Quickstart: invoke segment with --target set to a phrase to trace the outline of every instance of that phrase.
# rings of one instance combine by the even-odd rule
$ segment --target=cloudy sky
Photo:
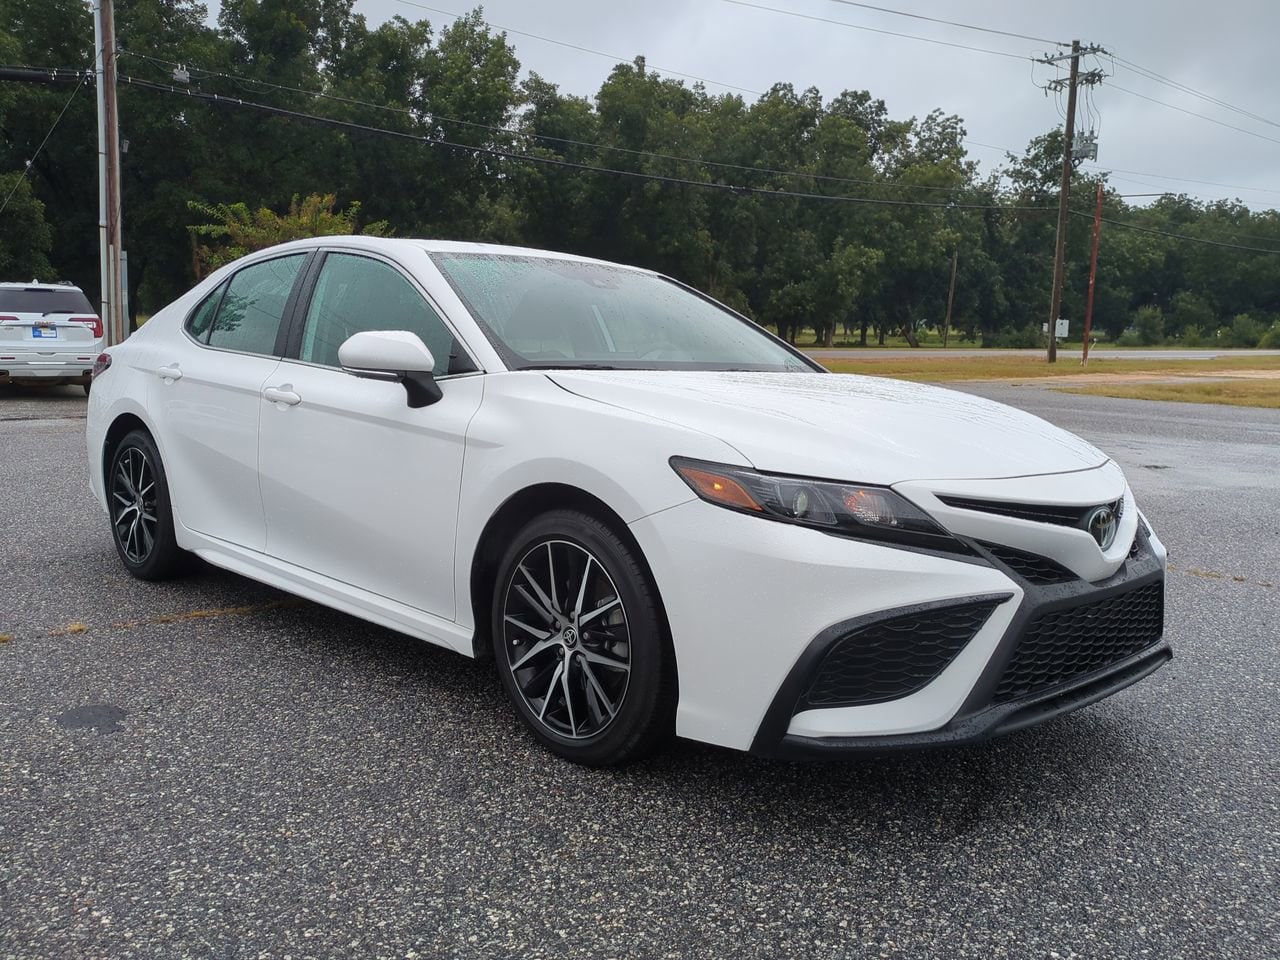
[[[575,94],[594,94],[611,67],[611,59],[517,33],[534,34],[627,59],[644,53],[651,68],[705,78],[710,92],[762,91],[778,80],[818,88],[827,99],[844,89],[865,89],[885,100],[893,117],[921,115],[936,107],[965,119],[971,155],[986,167],[1002,161],[1004,147],[1021,152],[1030,138],[1060,122],[1059,105],[1035,85],[1055,76],[1053,68],[1029,63],[1048,49],[1044,43],[892,15],[831,0],[749,0],[756,8],[719,0],[650,0],[641,4],[609,0],[487,0],[483,17],[497,28],[506,28],[523,65]],[[1046,39],[1097,43],[1126,60],[1261,118],[1254,119],[1143,76],[1108,59],[1091,63],[1113,74],[1094,92],[1095,122],[1099,136],[1099,166],[1115,170],[1113,186],[1130,194],[1174,189],[1204,198],[1238,197],[1253,207],[1280,207],[1280,77],[1274,51],[1280,32],[1280,2],[1269,0],[1077,0],[1069,4],[1032,0],[877,0],[880,6]],[[471,8],[458,0],[357,0],[356,8],[374,24],[395,15],[441,23]],[[999,56],[769,11],[761,7],[1014,54]],[[1251,135],[1139,98],[1140,94],[1260,135]]]

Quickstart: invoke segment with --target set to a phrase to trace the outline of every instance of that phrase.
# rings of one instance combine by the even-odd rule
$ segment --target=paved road
[[[1115,453],[1172,550],[1168,621],[1178,659],[1140,686],[1064,720],[976,748],[816,765],[771,763],[690,744],[624,772],[589,772],[552,760],[519,734],[490,674],[472,663],[309,604],[285,605],[279,593],[213,569],[169,585],[145,585],[125,578],[83,483],[83,398],[0,391],[0,570],[0,631],[15,638],[0,645],[0,957],[940,957],[1263,958],[1280,956],[1280,658],[1280,411],[1159,405],[991,386],[980,388],[1087,434]]]
[[[936,348],[806,348],[805,352],[816,359],[901,359],[908,358],[1021,356],[1038,358],[1044,355],[1044,350],[957,348],[940,349]],[[1090,359],[1110,358],[1132,360],[1205,360],[1220,357],[1259,357],[1280,356],[1280,350],[1148,349],[1123,349],[1091,348]],[[1081,360],[1081,349],[1060,349],[1058,354],[1060,361]]]

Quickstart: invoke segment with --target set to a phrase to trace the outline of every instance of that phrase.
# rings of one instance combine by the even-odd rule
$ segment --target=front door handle
[[[292,384],[284,384],[279,387],[266,387],[263,391],[263,397],[270,401],[291,406],[300,403],[302,397],[292,390]]]
[[[167,381],[173,381],[180,380],[183,375],[181,370],[178,364],[174,363],[159,368],[155,371],[160,377]]]

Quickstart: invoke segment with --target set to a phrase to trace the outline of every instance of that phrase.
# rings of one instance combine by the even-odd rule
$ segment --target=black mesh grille
[[[1163,582],[1155,582],[1129,592],[1113,596],[1099,602],[1043,614],[1032,621],[1026,630],[994,694],[994,702],[1004,702],[1053,687],[1111,665],[1155,643],[1163,632]]]
[[[953,507],[1022,519],[1065,526],[1083,527],[1086,519],[1098,505],[1082,507],[996,501],[950,496],[938,496],[941,501]],[[1118,521],[1123,512],[1124,502],[1122,498],[1106,505],[1111,507]]]
[[[1015,573],[1031,583],[1038,585],[1047,585],[1067,582],[1077,579],[1076,575],[1056,562],[1044,557],[1005,546],[994,544],[983,544],[995,558],[1011,568]]]
[[[876,703],[899,698],[921,688],[940,674],[984,624],[997,604],[993,602],[977,602],[923,611],[877,622],[849,633],[834,644],[822,662],[807,693],[798,706],[831,707]]]

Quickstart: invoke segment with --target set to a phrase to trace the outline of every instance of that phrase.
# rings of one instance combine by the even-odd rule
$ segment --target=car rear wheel
[[[142,430],[134,430],[123,437],[112,453],[107,473],[106,488],[114,542],[121,560],[132,575],[142,580],[164,580],[181,572],[187,555],[176,543],[169,495],[164,469],[157,449],[151,437]]]
[[[493,646],[499,674],[511,702],[534,737],[561,757],[590,766],[617,765],[639,758],[659,745],[672,731],[675,705],[675,669],[668,650],[657,592],[632,549],[601,521],[578,511],[556,510],[536,518],[515,537],[498,571],[492,609]]]

